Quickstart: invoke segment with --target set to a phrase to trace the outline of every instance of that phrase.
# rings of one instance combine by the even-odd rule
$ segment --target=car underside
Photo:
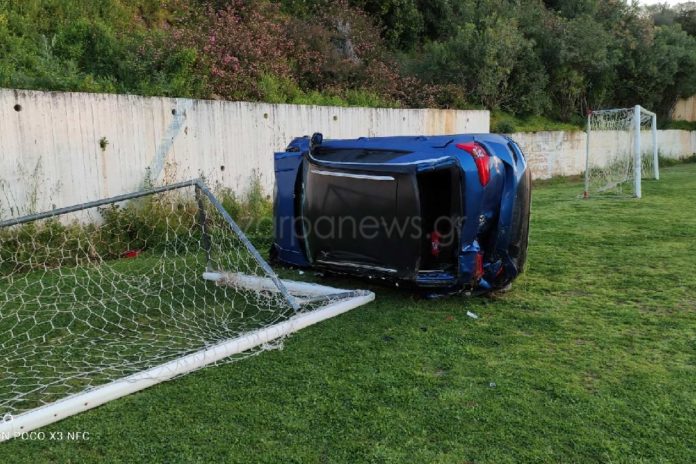
[[[285,151],[275,154],[276,191],[274,201],[275,219],[272,257],[285,264],[409,284],[438,294],[464,291],[483,292],[504,288],[523,270],[526,257],[529,222],[531,181],[525,158],[516,143],[509,138],[493,134],[471,134],[436,136],[362,138],[351,140],[323,140],[322,134],[294,139]]]

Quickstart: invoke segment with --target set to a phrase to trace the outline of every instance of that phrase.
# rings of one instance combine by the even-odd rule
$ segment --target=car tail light
[[[490,168],[489,163],[490,157],[482,146],[475,142],[469,142],[463,143],[456,144],[456,147],[469,153],[473,158],[477,168],[480,182],[482,186],[486,186],[490,179]]]
[[[477,281],[483,276],[484,272],[484,257],[483,253],[480,252],[476,254],[475,264],[474,279]]]

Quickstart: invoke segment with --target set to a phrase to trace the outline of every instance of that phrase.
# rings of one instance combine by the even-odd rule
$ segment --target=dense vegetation
[[[199,0],[0,0],[0,87],[86,91],[344,105],[393,106],[484,107],[521,116],[545,115],[561,121],[573,121],[590,108],[642,104],[665,115],[678,98],[696,94],[696,3],[643,9],[621,0]]]

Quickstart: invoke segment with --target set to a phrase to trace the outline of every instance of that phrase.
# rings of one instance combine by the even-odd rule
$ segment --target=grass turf
[[[534,190],[529,268],[508,293],[491,298],[421,300],[400,290],[375,287],[377,302],[305,330],[288,339],[283,350],[270,351],[243,361],[199,371],[42,429],[46,432],[88,431],[89,441],[16,440],[0,445],[4,456],[15,462],[163,461],[170,462],[616,462],[696,462],[696,209],[696,164],[664,168],[661,182],[644,182],[644,199],[577,199],[581,184],[559,180],[540,185]],[[360,287],[366,283],[341,279],[333,284]],[[467,310],[478,313],[480,320],[467,318]]]

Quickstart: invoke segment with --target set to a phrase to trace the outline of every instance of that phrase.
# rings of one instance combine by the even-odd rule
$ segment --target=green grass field
[[[202,370],[50,426],[43,431],[89,432],[89,441],[13,441],[0,445],[6,462],[269,462],[483,463],[531,462],[696,463],[696,163],[663,169],[661,182],[645,181],[643,199],[578,200],[581,184],[556,180],[535,186],[528,270],[507,293],[490,298],[423,300],[397,289],[371,287],[378,294],[375,302],[289,337],[283,348],[234,363]],[[365,287],[365,281],[339,280],[330,283],[350,287]],[[479,314],[479,320],[466,317],[466,310]]]

